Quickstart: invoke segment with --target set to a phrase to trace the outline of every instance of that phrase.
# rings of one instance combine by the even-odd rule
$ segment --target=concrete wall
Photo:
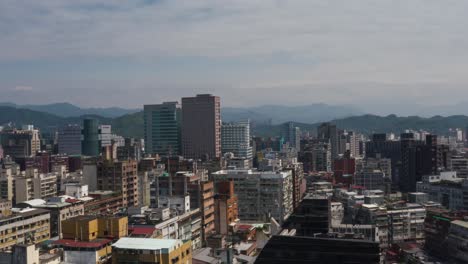
[[[98,259],[98,257],[97,252],[93,251],[65,251],[64,254],[64,262],[67,263],[82,264],[86,264],[97,263]]]

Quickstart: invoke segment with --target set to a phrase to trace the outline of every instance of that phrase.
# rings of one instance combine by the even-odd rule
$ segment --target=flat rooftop
[[[456,221],[452,221],[451,224],[461,226],[467,229],[468,229],[468,223],[467,221],[455,220]]]
[[[61,208],[66,207],[72,205],[72,203],[64,202],[49,202],[44,204],[38,205],[33,206],[36,208],[49,208],[47,209],[56,208]]]
[[[181,242],[180,240],[168,239],[141,238],[133,238],[125,237],[120,239],[115,243],[113,245],[114,248],[124,249],[147,250],[167,250],[171,251],[175,247]]]
[[[45,209],[38,209],[28,208],[20,211],[14,212],[13,214],[6,216],[0,216],[0,221],[13,219],[18,218],[33,216],[45,214],[49,213],[50,215],[50,211]]]
[[[193,250],[192,259],[202,261],[206,263],[211,263],[215,264],[219,263],[217,258],[210,256],[212,249],[210,248],[201,248],[194,251]]]
[[[54,242],[52,243],[55,245],[72,248],[90,248],[97,249],[102,247],[112,242],[112,240],[106,239],[96,239],[92,241],[77,241],[70,239],[61,239]]]

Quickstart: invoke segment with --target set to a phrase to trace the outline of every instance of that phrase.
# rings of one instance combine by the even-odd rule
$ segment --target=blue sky
[[[252,0],[227,1],[203,0],[110,1],[106,0],[48,0],[34,1],[0,0],[0,84],[1,100],[19,103],[45,103],[66,101],[82,106],[110,106],[139,107],[144,104],[177,99],[199,93],[214,93],[221,96],[224,106],[247,106],[267,104],[285,104],[296,105],[322,102],[332,104],[350,104],[377,108],[383,104],[410,104],[435,105],[462,102],[468,95],[468,73],[468,21],[466,1],[441,0],[290,0],[286,1]]]

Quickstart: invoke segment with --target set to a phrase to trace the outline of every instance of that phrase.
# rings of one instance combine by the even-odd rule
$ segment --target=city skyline
[[[468,263],[468,91],[468,76],[463,72],[468,66],[467,2],[451,0],[327,0],[244,0],[230,1],[208,0],[187,1],[179,0],[77,0],[5,1],[0,1],[0,209],[0,264],[120,264],[129,263],[162,264],[207,264],[238,263],[250,264],[351,263]]]
[[[223,3],[212,1],[195,2],[177,1],[132,1],[113,3],[106,1],[76,1],[72,3],[49,0],[31,3],[0,3],[0,17],[6,22],[0,24],[0,31],[3,35],[0,52],[0,88],[4,100],[20,103],[46,103],[67,101],[84,107],[99,106],[133,107],[180,98],[185,94],[212,93],[224,98],[223,106],[250,106],[258,104],[304,105],[310,102],[324,102],[332,104],[366,104],[368,108],[378,108],[383,98],[397,99],[390,106],[397,109],[403,104],[441,105],[461,103],[468,93],[464,88],[468,81],[463,71],[468,55],[463,49],[468,39],[464,26],[468,20],[463,12],[468,4],[460,2],[420,1],[361,1],[357,4],[349,2],[298,1],[294,2],[262,1],[239,1]]]

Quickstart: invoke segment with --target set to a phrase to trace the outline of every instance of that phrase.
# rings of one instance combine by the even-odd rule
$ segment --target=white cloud
[[[258,90],[270,89],[275,91],[288,86],[305,95],[290,100],[296,102],[309,101],[312,95],[316,101],[332,100],[336,101],[349,100],[349,96],[340,96],[340,92],[346,91],[357,96],[373,98],[375,94],[387,94],[389,84],[393,92],[405,96],[408,85],[443,84],[453,88],[452,92],[459,93],[468,83],[468,76],[464,71],[468,66],[467,44],[468,2],[451,0],[358,0],[293,0],[289,1],[255,0],[220,1],[216,0],[163,0],[144,6],[143,1],[73,0],[52,0],[30,1],[0,0],[0,62],[6,62],[49,58],[104,57],[128,57],[151,61],[161,57],[173,58],[200,57],[227,61],[239,58],[248,62],[256,58],[261,61],[269,57],[273,62],[260,64],[258,68],[235,72],[226,71],[222,74],[201,73],[199,80],[187,81],[188,85],[199,87],[207,84],[225,84],[218,92],[228,94],[230,88],[241,89],[254,93]],[[160,83],[168,83],[177,73],[161,77]],[[271,100],[284,101],[284,96],[272,96]],[[302,64],[296,61],[314,61],[314,65]],[[418,96],[419,92],[412,92],[412,96]],[[144,84],[134,89],[144,89]],[[315,87],[306,90],[300,87]]]
[[[455,49],[463,47],[467,40],[465,25],[468,19],[463,12],[468,5],[460,1],[410,0],[357,1],[332,0],[328,1],[308,0],[279,1],[257,0],[217,1],[213,0],[195,1],[170,0],[144,6],[135,4],[139,1],[118,1],[110,3],[104,0],[86,1],[45,0],[41,1],[3,1],[0,5],[0,15],[6,23],[0,24],[1,32],[11,32],[3,37],[0,58],[22,58],[84,55],[95,56],[120,56],[127,55],[144,56],[239,56],[269,54],[279,51],[286,51],[298,54],[316,54],[336,60],[366,60],[357,56],[364,55],[369,59],[392,58],[381,53],[386,52],[400,57],[408,55],[421,55],[432,50],[454,52],[448,45]]]
[[[33,87],[31,86],[16,86],[12,89],[15,91],[20,91],[18,92],[27,91],[32,91],[33,89]]]

